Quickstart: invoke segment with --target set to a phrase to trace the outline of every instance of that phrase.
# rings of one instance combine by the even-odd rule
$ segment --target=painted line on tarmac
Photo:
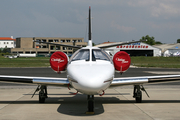
[[[159,74],[170,74],[168,75],[173,74],[180,74],[180,72],[176,71],[142,71],[146,73]]]

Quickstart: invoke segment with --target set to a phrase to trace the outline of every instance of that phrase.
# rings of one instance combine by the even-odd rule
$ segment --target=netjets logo
[[[127,63],[130,62],[125,60],[125,59],[120,58],[116,58],[116,62],[117,61],[121,62],[120,61],[123,63]]]
[[[65,61],[57,58],[57,59],[52,58],[51,61],[55,61],[53,62],[58,61],[56,62],[60,63]]]

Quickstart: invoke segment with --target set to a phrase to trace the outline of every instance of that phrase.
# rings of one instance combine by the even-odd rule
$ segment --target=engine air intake
[[[55,72],[60,73],[60,71],[63,71],[66,67],[68,62],[68,58],[66,54],[62,52],[58,51],[54,53],[53,53],[50,58],[50,63],[51,67]]]
[[[122,73],[126,71],[129,67],[131,63],[131,60],[129,55],[127,55],[129,54],[123,51],[120,51],[116,53],[113,57],[113,61],[115,69],[121,72]]]

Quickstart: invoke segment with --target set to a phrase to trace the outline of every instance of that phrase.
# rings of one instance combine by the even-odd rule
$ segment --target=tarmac
[[[16,86],[0,87],[0,120],[73,120],[85,120],[83,119],[90,120],[112,120],[116,119],[121,120],[180,120],[180,85],[147,85],[145,87],[150,97],[149,99],[143,91],[143,99],[142,103],[135,103],[135,101],[132,94],[133,90],[132,86],[119,87],[107,89],[104,96],[95,95],[95,103],[94,107],[95,115],[86,115],[85,113],[87,110],[87,96],[82,94],[72,95],[69,93],[76,92],[73,88],[70,92],[67,88],[55,87],[48,87],[48,97],[43,105],[38,102],[38,92],[32,99],[31,97],[36,87],[37,86]]]
[[[56,87],[48,86],[48,97],[43,105],[38,102],[38,92],[32,99],[31,97],[35,90],[37,85],[20,84],[8,83],[0,82],[0,120],[73,120],[102,120],[112,120],[116,119],[121,120],[180,120],[180,82],[167,83],[144,85],[144,86],[150,97],[149,99],[143,91],[143,99],[142,103],[135,103],[135,99],[133,97],[133,86],[127,86],[112,88],[110,88],[105,91],[105,95],[101,96],[97,95],[94,96],[95,103],[94,108],[95,115],[86,115],[87,109],[87,96],[80,93],[76,95],[72,95],[69,93],[75,93],[75,90],[68,90],[68,88]],[[0,74],[3,75],[33,76],[42,77],[66,77],[66,74],[57,74],[52,71],[51,68],[0,68]],[[122,75],[118,73],[115,74],[115,77],[123,77],[144,76],[178,74],[180,69],[149,68],[130,68],[127,72]]]

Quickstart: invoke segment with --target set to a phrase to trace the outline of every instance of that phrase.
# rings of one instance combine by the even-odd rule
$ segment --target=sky
[[[83,37],[87,43],[88,32],[87,34],[88,22],[88,12],[89,6],[91,6],[92,20],[92,38],[94,43],[97,44],[110,41],[111,42],[129,41],[134,40],[138,40],[147,35],[155,37],[155,41],[159,41],[163,43],[176,43],[178,38],[180,40],[180,0],[1,0],[0,9],[0,37],[8,37],[13,36],[14,38],[19,37]]]

